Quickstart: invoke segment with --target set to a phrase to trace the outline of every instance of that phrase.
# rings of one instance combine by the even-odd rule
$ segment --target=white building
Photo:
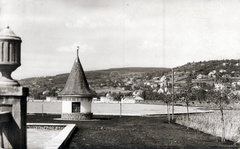
[[[221,73],[223,73],[228,72],[226,70],[222,69],[218,71]]]
[[[215,88],[215,90],[222,90],[224,87],[224,85],[222,84],[214,84]]]
[[[61,117],[62,119],[75,120],[79,120],[92,118],[91,106],[92,100],[93,97],[96,96],[94,92],[89,87],[86,77],[79,59],[78,54],[77,57],[75,61],[64,88],[59,94],[60,97],[62,97],[62,113]]]

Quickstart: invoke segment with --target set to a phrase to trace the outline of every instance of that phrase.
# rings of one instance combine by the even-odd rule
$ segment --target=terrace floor
[[[100,148],[104,149],[109,148],[148,148],[203,148],[201,149],[210,148],[239,148],[240,146],[239,144],[234,145],[234,142],[228,141],[223,143],[219,137],[215,137],[211,135],[196,131],[191,129],[187,130],[186,127],[176,124],[168,124],[167,121],[166,115],[162,115],[150,117],[141,117],[125,116],[121,117],[115,116],[93,116],[98,121],[64,121],[54,120],[54,118],[59,118],[61,115],[28,115],[27,121],[30,123],[38,122],[47,123],[75,123],[77,126],[77,130],[67,144],[67,148],[75,149],[76,148]]]

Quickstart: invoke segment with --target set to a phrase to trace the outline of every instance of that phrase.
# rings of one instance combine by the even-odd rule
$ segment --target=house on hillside
[[[135,103],[135,98],[131,96],[125,96],[125,97],[121,99],[121,103]]]
[[[153,81],[157,81],[161,78],[157,77],[153,77],[152,79]]]
[[[220,90],[224,88],[225,86],[223,84],[219,83],[216,83],[214,84],[215,90]]]
[[[232,87],[236,87],[237,86],[237,82],[232,82],[231,85]]]
[[[219,72],[222,73],[226,73],[227,71],[223,69],[220,69]]]
[[[230,78],[231,76],[231,74],[226,74],[222,75],[222,78]]]
[[[137,84],[138,83],[142,81],[142,79],[136,79]]]
[[[228,66],[230,64],[228,63],[223,63],[223,66]]]
[[[201,86],[197,85],[196,85],[191,88],[195,89],[201,89]]]
[[[41,93],[44,95],[49,94],[51,92],[48,90],[46,90]]]
[[[160,87],[160,89],[156,92],[161,93],[167,93],[168,92],[168,88],[166,87]]]
[[[200,75],[197,75],[196,79],[203,79],[203,78],[202,74],[198,74]]]
[[[133,85],[133,81],[129,80],[131,81],[127,81],[125,84],[126,86],[129,85]]]
[[[240,77],[240,71],[235,71],[231,73],[231,76],[234,77]]]
[[[160,79],[159,82],[160,87],[163,88],[169,86],[167,78],[164,74]]]
[[[145,100],[141,97],[139,96],[137,96],[133,99],[135,99],[135,103],[136,102],[144,101]]]
[[[202,79],[207,78],[207,76],[202,74],[198,74],[200,75],[197,75],[196,79]]]
[[[131,94],[135,97],[140,96],[142,94],[142,90],[136,90]]]
[[[144,86],[150,86],[152,84],[149,82],[144,82]]]
[[[232,82],[231,85],[233,87],[238,87],[236,89],[240,87],[240,81],[235,81],[237,82]]]
[[[216,78],[216,71],[211,71],[210,73],[209,71],[208,77],[211,78]]]
[[[159,84],[151,84],[151,88],[153,89],[159,86],[157,85]]]
[[[219,90],[223,88],[224,87],[223,84],[219,83],[214,83],[214,88],[215,90]]]

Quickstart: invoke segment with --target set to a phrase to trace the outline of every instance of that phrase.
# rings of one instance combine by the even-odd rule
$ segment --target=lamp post
[[[168,123],[170,123],[170,109],[169,106],[170,108],[169,101],[170,103],[170,98],[168,98],[172,96],[171,95],[169,91],[167,93],[167,109],[168,119]]]
[[[119,117],[123,116],[122,115],[122,100],[124,100],[124,96],[120,96],[120,102],[119,100],[120,108],[120,113]]]
[[[172,67],[171,71],[172,69],[172,122],[174,119],[174,71]]]
[[[121,102],[122,98],[120,101],[120,118],[122,115],[122,100]]]

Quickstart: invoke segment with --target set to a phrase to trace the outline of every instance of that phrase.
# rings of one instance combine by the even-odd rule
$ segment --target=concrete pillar
[[[14,32],[7,27],[7,28],[2,30],[0,33],[0,44],[1,42],[0,49],[0,71],[2,75],[1,74],[0,81],[0,86],[19,86],[19,83],[11,78],[11,73],[21,65],[21,43],[22,41],[20,37],[16,36]]]
[[[10,86],[6,87],[0,87],[0,113],[3,113],[9,112],[9,114],[8,118],[9,118],[8,122],[2,123],[0,125],[0,147],[5,148],[22,149],[26,149],[27,147],[27,141],[26,124],[26,120],[27,106],[26,99],[29,93],[28,88],[13,86]],[[1,118],[1,114],[0,115]]]
[[[21,38],[15,35],[14,32],[7,27],[0,32],[0,70],[1,74],[0,81],[0,148],[27,149],[27,141],[26,120],[27,106],[26,99],[29,93],[28,88],[21,87],[19,83],[11,78],[11,73],[21,65],[21,59],[20,61],[21,55],[20,46],[22,41]]]

